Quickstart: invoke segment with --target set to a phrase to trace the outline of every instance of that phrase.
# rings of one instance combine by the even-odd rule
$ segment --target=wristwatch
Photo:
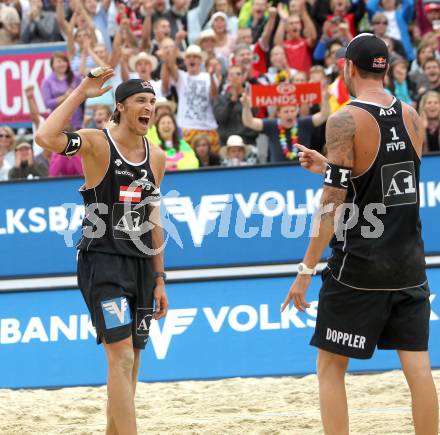
[[[297,267],[298,273],[300,275],[316,275],[316,267],[314,268],[309,268],[308,266],[301,262],[302,263],[299,263]]]
[[[166,281],[166,278],[167,276],[165,272],[153,272],[153,278],[155,279],[159,278],[163,278],[164,281]]]

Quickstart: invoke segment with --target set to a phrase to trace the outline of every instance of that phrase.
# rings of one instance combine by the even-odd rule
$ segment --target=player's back
[[[405,124],[402,103],[395,98],[388,106],[357,100],[350,103],[354,110],[363,112],[361,116],[369,122],[377,130],[364,138],[364,142],[376,136],[380,144],[369,142],[370,151],[377,148],[377,154],[372,159],[372,164],[362,172],[351,177],[348,187],[346,203],[351,204],[352,210],[346,213],[342,226],[333,239],[331,245],[333,251],[329,263],[334,277],[343,283],[355,288],[366,289],[401,289],[420,285],[426,281],[424,251],[419,214],[419,196],[418,192],[420,160]],[[355,159],[363,159],[363,154],[355,150]],[[356,127],[363,128],[357,123]]]

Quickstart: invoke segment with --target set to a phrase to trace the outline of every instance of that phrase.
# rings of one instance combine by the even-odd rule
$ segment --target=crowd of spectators
[[[45,78],[40,91],[49,112],[59,106],[91,69],[97,66],[110,66],[116,70],[111,83],[114,89],[103,96],[88,100],[76,110],[65,130],[103,128],[108,124],[114,105],[114,90],[121,81],[136,77],[150,81],[157,94],[157,103],[147,136],[151,144],[166,151],[168,171],[214,166],[238,166],[291,161],[298,159],[297,143],[325,152],[325,124],[328,116],[351,101],[343,76],[344,59],[340,49],[360,32],[371,32],[386,42],[390,52],[390,69],[384,83],[388,92],[418,109],[426,129],[424,153],[440,151],[440,0],[126,0],[0,0],[0,46],[66,41],[67,51],[53,54],[50,63],[52,73]],[[52,155],[33,143],[33,133],[44,120],[38,110],[32,85],[24,89],[31,115],[33,130],[14,130],[0,123],[0,180],[53,176],[82,175],[81,160]],[[249,92],[251,84],[277,84],[282,82],[299,83],[320,83],[322,98],[320,104],[261,108],[251,107]]]

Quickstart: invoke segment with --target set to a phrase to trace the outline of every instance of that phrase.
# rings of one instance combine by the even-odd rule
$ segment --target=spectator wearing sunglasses
[[[396,0],[367,0],[367,10],[370,17],[374,17],[376,13],[381,12],[387,17],[387,23],[386,36],[401,41],[405,50],[405,57],[408,61],[412,61],[415,57],[414,50],[412,45],[408,28],[412,21],[414,9],[414,0],[403,0],[399,2]]]
[[[374,15],[371,21],[371,25],[373,34],[379,38],[383,39],[387,38],[388,22],[387,16],[384,13],[380,12]],[[402,58],[406,58],[406,53],[404,47],[400,41],[394,38],[388,36],[388,38],[392,41],[395,52]]]
[[[6,126],[0,126],[0,152],[2,152],[4,156],[4,160],[10,167],[14,166],[15,160],[15,151],[14,153],[16,142],[16,138],[14,132],[10,127]]]

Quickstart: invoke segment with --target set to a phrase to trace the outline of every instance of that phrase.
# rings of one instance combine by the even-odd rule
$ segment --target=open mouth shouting
[[[145,116],[140,116],[138,119],[139,123],[143,126],[144,129],[148,129],[149,117]]]

